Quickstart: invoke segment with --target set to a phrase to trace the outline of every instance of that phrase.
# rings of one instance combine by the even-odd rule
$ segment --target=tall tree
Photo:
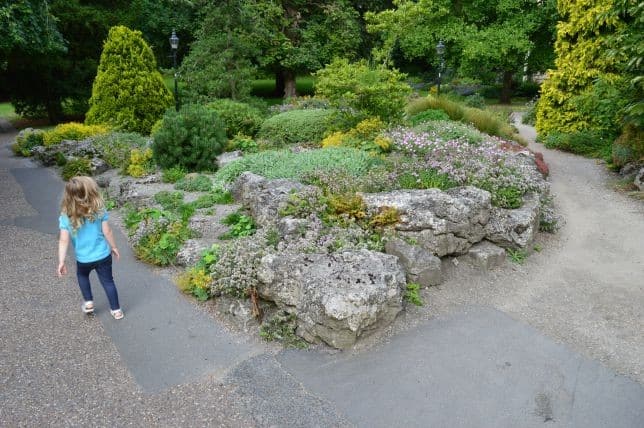
[[[192,43],[189,54],[185,57],[181,69],[180,78],[185,84],[184,93],[190,101],[201,101],[214,98],[244,99],[250,95],[250,84],[256,68],[252,61],[259,53],[253,33],[253,21],[251,11],[247,2],[242,0],[226,0],[207,5],[202,11],[200,28],[196,32],[196,40]]]
[[[93,85],[90,106],[86,119],[87,124],[105,124],[120,129],[148,134],[156,121],[160,119],[167,108],[172,104],[173,98],[158,72],[154,55],[139,31],[134,31],[122,26],[115,26],[110,30],[102,52],[97,74]]]
[[[336,56],[354,57],[360,44],[360,29],[358,21],[358,13],[345,0],[325,0],[314,2],[299,0],[285,0],[277,1],[259,0],[253,2],[254,30],[260,49],[259,64],[276,75],[277,88],[283,88],[283,96],[288,97],[296,96],[296,77],[298,73],[315,71],[321,68]]]
[[[501,75],[503,84],[501,102],[509,102],[513,77],[532,55],[536,59],[530,62],[534,67],[540,63],[535,60],[549,57],[541,51],[551,50],[549,43],[543,43],[544,33],[553,28],[555,0],[489,0],[464,0],[456,2],[449,0],[395,0],[396,9],[366,15],[370,32],[381,34],[382,46],[374,52],[376,58],[384,62],[390,61],[394,48],[400,49],[407,60],[423,58],[438,66],[439,60],[434,49],[439,40],[443,40],[447,47],[446,57],[449,65],[457,69],[461,75],[492,81]]]

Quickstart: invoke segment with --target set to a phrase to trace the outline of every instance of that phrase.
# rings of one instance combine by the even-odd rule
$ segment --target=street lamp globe
[[[436,52],[439,57],[442,57],[445,51],[445,45],[442,40],[439,40],[438,44],[436,46]]]
[[[179,42],[179,38],[176,34],[175,30],[173,29],[171,36],[169,39],[171,48],[174,52],[175,51],[178,49]]]

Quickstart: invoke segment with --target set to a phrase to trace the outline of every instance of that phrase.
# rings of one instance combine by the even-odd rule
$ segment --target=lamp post
[[[440,63],[439,64],[438,76],[437,89],[437,95],[441,95],[440,94],[441,79],[444,66],[444,59],[445,45],[442,40],[439,40],[438,44],[436,46],[436,52],[439,58]]]
[[[175,107],[176,111],[179,111],[179,104],[180,106],[178,94],[177,73],[177,61],[176,59],[179,40],[178,36],[176,34],[173,28],[172,34],[169,40],[172,52],[173,59],[174,75],[174,89]]]

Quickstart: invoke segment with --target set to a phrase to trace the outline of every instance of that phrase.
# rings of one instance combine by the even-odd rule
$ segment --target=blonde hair
[[[81,227],[85,220],[93,220],[104,211],[104,202],[99,190],[98,186],[92,178],[85,176],[77,176],[70,179],[66,184],[63,198],[61,204],[61,212],[69,218],[74,231]]]

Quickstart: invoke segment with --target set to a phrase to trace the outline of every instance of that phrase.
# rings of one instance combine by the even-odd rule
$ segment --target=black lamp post
[[[177,73],[177,59],[176,61],[179,39],[176,34],[173,28],[172,34],[169,40],[172,52],[173,59],[174,75],[174,87],[175,107],[176,111],[179,111],[179,106],[180,106],[178,94]]]
[[[442,73],[444,68],[444,61],[445,45],[442,40],[439,40],[438,44],[436,46],[436,52],[439,58],[440,64],[439,62],[438,78],[437,91],[437,95],[440,95],[440,90]]]

